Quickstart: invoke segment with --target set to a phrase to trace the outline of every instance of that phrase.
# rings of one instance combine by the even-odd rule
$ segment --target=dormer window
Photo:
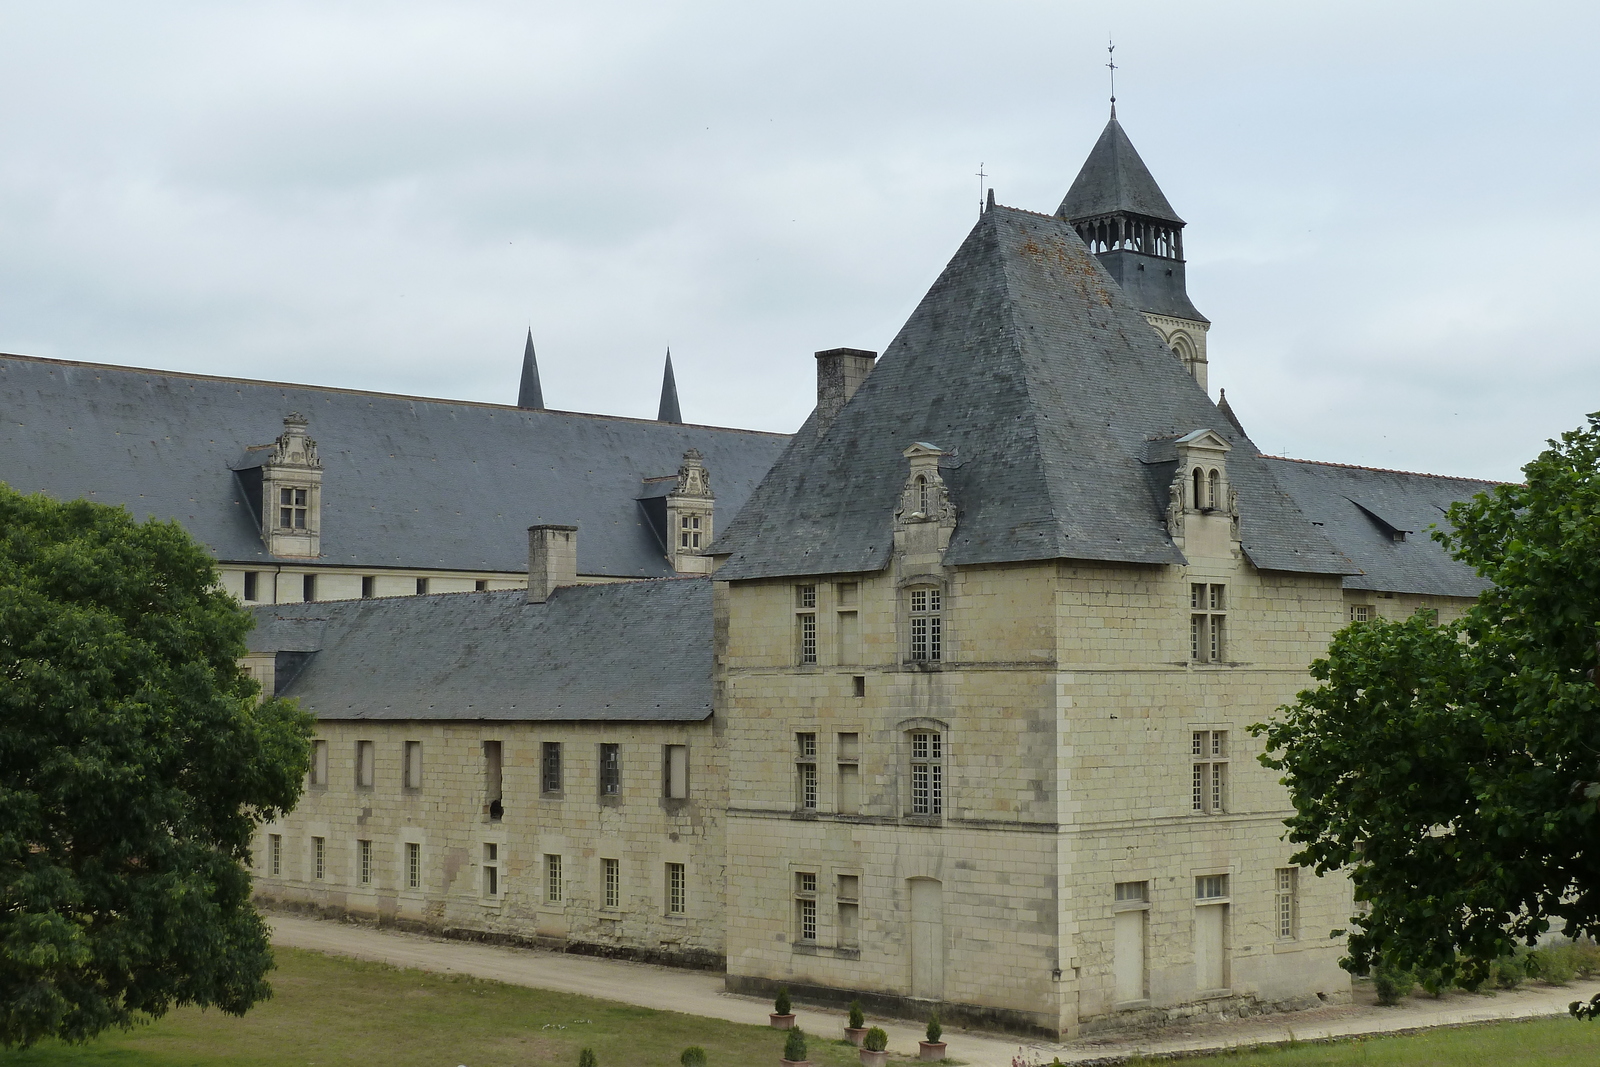
[[[1221,498],[1221,488],[1219,471],[1213,467],[1208,474],[1208,485],[1207,508],[1214,509],[1219,506]]]
[[[285,487],[279,490],[279,526],[284,529],[305,530],[307,526],[307,518],[309,503],[309,490],[305,488]]]
[[[701,549],[702,525],[701,515],[696,514],[680,516],[680,548],[687,550],[697,550]]]

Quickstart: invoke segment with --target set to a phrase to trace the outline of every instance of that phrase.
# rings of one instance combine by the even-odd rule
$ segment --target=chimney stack
[[[538,525],[529,528],[529,561],[526,599],[527,603],[545,603],[556,586],[577,584],[576,526],[556,525]]]
[[[877,357],[877,352],[845,348],[815,352],[817,363],[817,431],[820,436],[868,376]]]

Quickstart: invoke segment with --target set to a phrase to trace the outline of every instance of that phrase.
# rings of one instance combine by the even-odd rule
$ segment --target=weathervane
[[[1112,106],[1113,114],[1116,100],[1115,91],[1115,75],[1116,65],[1114,61],[1114,42],[1108,37],[1108,62],[1106,65],[1110,72],[1110,87],[1111,91],[1110,100]]]
[[[980,169],[976,176],[980,178],[980,218],[984,211],[984,179],[989,176],[984,171],[984,164],[980,161]]]

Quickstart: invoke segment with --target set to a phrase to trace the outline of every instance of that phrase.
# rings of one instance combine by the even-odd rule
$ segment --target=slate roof
[[[1301,510],[1360,570],[1344,579],[1345,588],[1414,594],[1476,597],[1487,585],[1473,570],[1449,557],[1429,533],[1431,527],[1449,528],[1443,514],[1451,504],[1492,488],[1498,483],[1474,479],[1450,477],[1267,457],[1276,479],[1297,502]],[[1405,540],[1397,543],[1394,532],[1405,532]]]
[[[1227,468],[1239,496],[1243,548],[1257,568],[1341,575],[1356,569],[1300,512],[1247,437],[1218,410],[1063,218],[996,206],[983,215],[858,391],[819,438],[815,412],[711,551],[729,556],[719,579],[878,571],[890,560],[893,510],[908,473],[900,452],[914,441],[929,441],[954,454],[940,464],[959,518],[945,561],[954,565],[1062,558],[1156,564],[1183,562],[1164,525],[1165,493],[1176,459],[1151,453],[1151,439],[1169,441],[1200,428],[1212,429],[1233,445]]]
[[[0,479],[21,491],[126,505],[136,517],[176,518],[221,561],[272,564],[235,469],[248,466],[247,449],[274,441],[291,411],[306,415],[324,467],[321,564],[467,570],[526,571],[528,526],[545,523],[577,524],[580,574],[625,577],[663,577],[673,572],[638,500],[648,492],[644,479],[675,473],[687,449],[699,448],[710,471],[720,525],[736,513],[788,440],[784,435],[615,417],[156,371],[0,354]]]
[[[1110,119],[1069,189],[1057,212],[1062,218],[1075,219],[1125,212],[1183,224],[1183,220],[1175,213],[1118,121],[1113,107]]]
[[[313,654],[284,657],[299,670],[280,695],[294,699],[321,720],[471,720],[702,721],[712,714],[712,591],[709,577],[558,587],[545,604],[528,604],[522,591],[463,593],[267,606],[252,609],[259,623],[248,640],[252,652]]]

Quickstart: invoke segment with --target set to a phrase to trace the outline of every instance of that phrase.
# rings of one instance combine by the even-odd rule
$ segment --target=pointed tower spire
[[[682,420],[669,347],[667,350],[658,416],[658,421],[669,423],[682,423]]]
[[[1057,211],[1058,217],[1065,218],[1203,388],[1207,382],[1206,336],[1210,323],[1194,306],[1187,295],[1183,241],[1184,221],[1177,215],[1117,120],[1113,95],[1111,117]]]
[[[531,410],[545,410],[532,335],[529,327],[525,348],[517,406],[522,409]]]

